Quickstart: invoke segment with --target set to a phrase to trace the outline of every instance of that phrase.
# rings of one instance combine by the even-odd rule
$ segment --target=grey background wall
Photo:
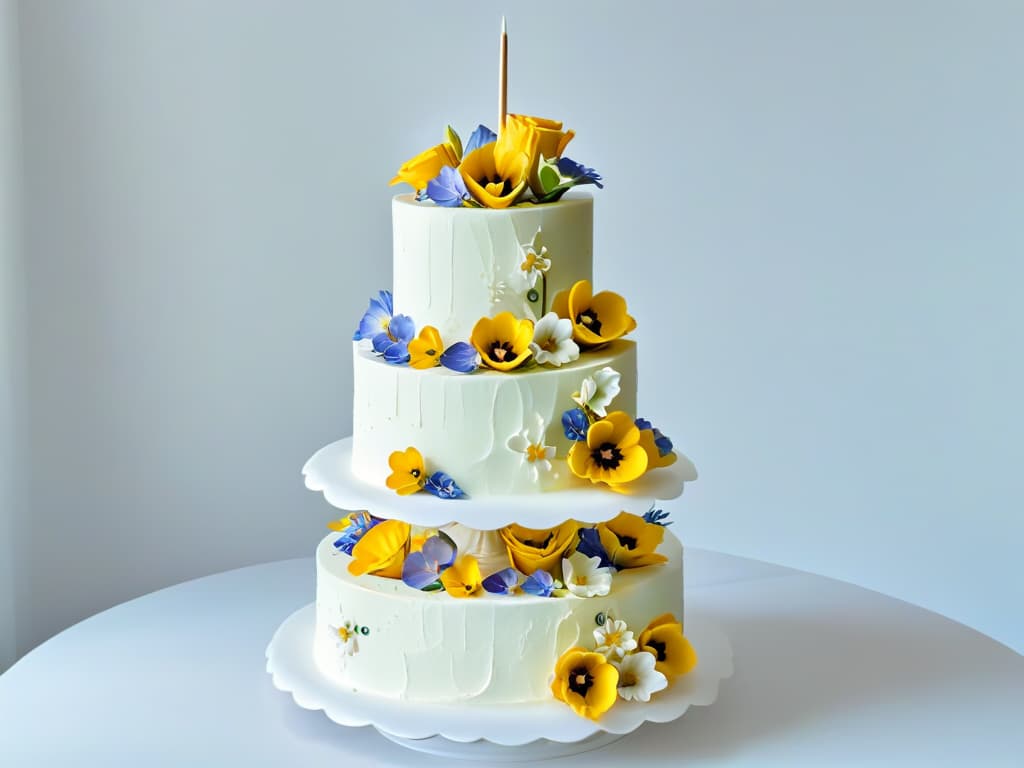
[[[866,585],[932,608],[1024,649],[1024,582],[1014,565],[1022,536],[1019,437],[1024,426],[1021,310],[1024,100],[1021,93],[1023,4],[1012,2],[519,2],[509,9],[512,110],[564,119],[578,131],[571,155],[598,168],[608,180],[595,209],[596,280],[627,295],[639,323],[642,405],[700,466],[702,479],[673,510],[686,543],[772,560]],[[41,0],[18,5],[25,240],[24,323],[26,435],[21,442],[26,493],[15,616],[19,652],[94,611],[169,583],[249,563],[310,554],[332,511],[302,486],[299,469],[313,449],[351,430],[349,336],[370,292],[391,283],[388,179],[399,162],[438,140],[447,121],[466,134],[480,121],[494,124],[497,5],[308,2]]]

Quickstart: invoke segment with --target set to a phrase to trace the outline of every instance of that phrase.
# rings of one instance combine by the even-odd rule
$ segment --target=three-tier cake
[[[633,320],[623,296],[592,287],[593,198],[572,188],[602,182],[599,174],[563,155],[573,134],[554,121],[509,114],[498,136],[481,125],[465,143],[449,128],[444,141],[408,162],[396,176],[416,191],[393,198],[394,292],[382,291],[372,299],[353,337],[354,435],[320,450],[305,467],[306,484],[349,513],[333,523],[316,551],[316,626],[312,650],[319,673],[349,691],[393,700],[498,705],[560,700],[579,715],[598,721],[614,706],[642,706],[696,667],[696,655],[683,633],[682,547],[654,502],[678,496],[697,472],[660,429],[637,412],[637,362]]]

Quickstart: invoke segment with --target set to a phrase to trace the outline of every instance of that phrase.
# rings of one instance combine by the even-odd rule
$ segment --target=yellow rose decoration
[[[640,431],[630,416],[623,411],[615,411],[590,426],[587,432],[586,441],[575,442],[569,451],[568,462],[571,471],[578,477],[590,479],[592,483],[604,482],[613,487],[637,479],[647,471],[648,457],[640,443]]]
[[[425,326],[421,331],[418,337],[408,343],[408,351],[410,355],[410,367],[418,369],[428,369],[440,365],[440,357],[443,351],[443,343],[439,332],[434,326]]]
[[[569,705],[577,715],[596,720],[613,706],[617,698],[618,671],[602,653],[589,652],[580,647],[574,647],[565,652],[557,661],[551,691],[556,699]]]
[[[541,156],[548,160],[561,157],[567,145],[575,135],[572,130],[562,130],[563,122],[537,117],[513,114],[509,114],[506,119],[506,128],[510,125],[515,125],[519,130],[523,130],[527,127],[533,130],[537,135],[536,150],[529,160],[528,182],[535,195],[542,197],[544,193],[538,175],[539,164]]]
[[[593,347],[607,343],[628,333],[636,328],[636,320],[628,314],[626,301],[622,296],[610,291],[602,291],[594,296],[590,281],[583,280],[574,284],[569,290],[560,292],[552,299],[551,310],[561,317],[570,319],[573,324],[573,339],[582,347]]]
[[[662,542],[665,532],[664,526],[646,522],[642,517],[622,511],[616,518],[596,526],[601,543],[613,564],[620,569],[635,568],[667,562],[667,557],[655,551]]]
[[[402,568],[408,547],[410,532],[410,524],[397,520],[386,520],[369,529],[352,549],[352,559],[348,566],[348,572],[355,576],[360,576],[368,573],[388,578],[401,578]]]
[[[482,364],[493,369],[507,372],[523,364],[531,355],[530,344],[533,340],[534,324],[530,319],[517,320],[511,312],[501,312],[493,318],[484,317],[477,322],[472,331],[470,341],[481,356]]]
[[[566,552],[575,542],[578,525],[575,521],[570,520],[553,529],[532,529],[513,524],[501,529],[500,533],[513,566],[526,575],[542,570],[552,574],[556,573]]]
[[[415,191],[419,192],[426,188],[427,184],[436,177],[444,166],[458,167],[459,160],[451,141],[433,146],[406,162],[398,171],[397,175],[391,180],[390,184],[406,183],[413,187]]]
[[[696,667],[698,659],[693,647],[683,634],[682,625],[671,613],[666,613],[652,620],[638,638],[638,651],[645,651],[654,655],[656,660],[655,669],[670,678],[686,674]]]
[[[481,591],[482,580],[481,573],[477,559],[471,555],[465,555],[458,558],[455,563],[441,573],[440,580],[448,594],[455,598],[464,598],[478,595]]]
[[[409,495],[418,491],[422,488],[426,480],[425,464],[422,456],[416,448],[410,446],[404,451],[395,451],[389,457],[389,463],[392,473],[386,480],[387,487],[395,491],[400,495]]]

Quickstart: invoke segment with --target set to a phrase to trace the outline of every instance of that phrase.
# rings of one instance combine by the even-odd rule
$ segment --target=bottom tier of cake
[[[623,620],[637,632],[663,613],[683,617],[682,544],[668,531],[658,551],[667,557],[666,563],[616,572],[609,594],[586,598],[569,595],[558,597],[483,594],[468,598],[455,598],[444,592],[424,592],[410,588],[400,580],[366,575],[354,578],[347,570],[351,558],[334,547],[337,534],[327,535],[316,552],[316,629],[313,652],[318,669],[326,676],[349,689],[393,698],[440,702],[476,700],[491,703],[521,703],[551,698],[550,682],[559,655],[577,644],[594,648],[593,631],[610,617]]]

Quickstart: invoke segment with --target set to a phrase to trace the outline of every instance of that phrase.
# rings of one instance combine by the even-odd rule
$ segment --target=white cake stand
[[[699,614],[687,615],[686,633],[699,658],[697,668],[645,703],[620,701],[597,722],[576,716],[568,706],[554,700],[525,705],[435,704],[388,699],[339,686],[320,672],[312,659],[316,609],[311,603],[288,617],[277,630],[266,651],[267,667],[276,688],[289,693],[300,707],[323,711],[331,721],[349,727],[372,726],[388,739],[410,749],[458,759],[511,762],[547,759],[597,749],[615,741],[647,722],[669,722],[682,716],[691,705],[709,706],[717,698],[719,683],[733,673],[731,645],[719,626]]]
[[[480,530],[493,530],[514,523],[533,528],[549,527],[570,519],[596,523],[612,519],[624,509],[641,515],[657,500],[674,499],[682,494],[685,482],[696,481],[697,471],[691,461],[681,454],[673,465],[650,472],[627,486],[623,492],[614,492],[603,486],[583,481],[564,489],[534,494],[506,495],[450,500],[439,499],[427,493],[399,496],[386,486],[369,484],[352,471],[352,437],[329,444],[316,452],[307,462],[302,471],[308,488],[322,493],[330,505],[345,510],[369,510],[376,517],[397,518],[415,525],[437,527],[453,521],[460,522]]]

